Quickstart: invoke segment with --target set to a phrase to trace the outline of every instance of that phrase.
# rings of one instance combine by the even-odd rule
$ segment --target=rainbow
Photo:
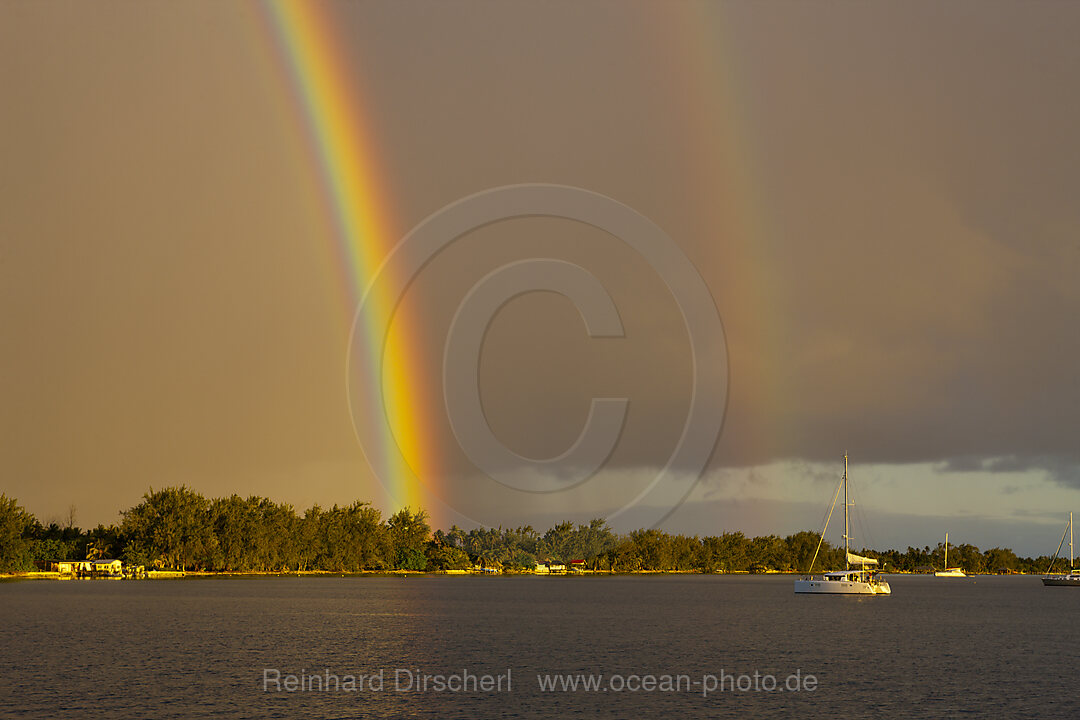
[[[302,124],[311,168],[317,175],[332,239],[328,242],[340,290],[344,326],[354,328],[353,352],[368,353],[358,365],[366,371],[350,374],[353,421],[379,427],[379,441],[362,443],[368,460],[393,503],[443,512],[441,432],[430,408],[442,408],[441,397],[429,387],[435,375],[419,365],[425,356],[418,320],[400,307],[387,288],[405,285],[386,262],[403,233],[396,223],[373,127],[374,114],[367,105],[356,63],[336,29],[332,3],[269,0],[259,5],[260,21],[274,41],[297,120]],[[789,401],[777,391],[781,290],[767,273],[774,265],[770,240],[777,232],[762,194],[761,160],[747,81],[733,60],[740,52],[734,20],[723,7],[691,4],[666,15],[665,23],[642,18],[670,63],[668,77],[681,85],[677,94],[686,105],[677,109],[686,124],[686,166],[696,188],[722,188],[723,203],[712,200],[697,210],[708,227],[726,227],[733,237],[725,237],[751,272],[731,275],[739,296],[759,307],[759,320],[738,330],[754,339],[755,355],[732,353],[731,366],[754,403],[763,409],[757,425],[739,440],[756,446],[757,456],[768,457],[772,438],[784,430],[768,419],[770,409]],[[362,302],[364,315],[354,314]]]
[[[699,187],[724,189],[716,197],[724,199],[701,208],[708,227],[728,227],[730,233],[722,240],[744,258],[744,272],[724,277],[727,285],[738,284],[737,293],[741,301],[755,308],[754,323],[729,329],[752,341],[745,345],[756,349],[752,356],[745,355],[738,344],[729,347],[732,372],[738,379],[740,392],[760,408],[758,425],[737,437],[741,448],[764,464],[785,441],[781,436],[789,430],[768,419],[791,407],[792,397],[784,395],[776,379],[784,375],[781,359],[789,356],[790,349],[782,340],[788,329],[782,308],[800,305],[787,297],[786,284],[778,282],[772,270],[779,264],[774,256],[774,239],[784,234],[770,208],[762,154],[764,143],[757,128],[762,124],[753,111],[754,89],[739,59],[747,53],[740,38],[738,9],[722,3],[680,4],[681,11],[669,14],[670,22],[654,25],[659,45],[670,48],[668,76],[681,84],[678,94],[684,104],[678,110],[686,125],[686,137],[695,139],[687,147],[696,158],[709,157],[708,162],[692,161],[687,164],[698,169],[693,183]],[[724,435],[733,434],[729,425]]]
[[[387,422],[371,419],[382,429],[380,446],[362,448],[393,503],[417,509],[425,505],[422,479],[429,475],[435,451],[418,408],[431,406],[421,400],[428,394],[423,372],[416,368],[420,339],[415,320],[396,310],[396,299],[380,295],[365,297],[368,288],[376,292],[372,282],[400,235],[393,218],[392,205],[380,186],[381,164],[358,79],[349,73],[342,40],[334,31],[334,19],[326,4],[275,0],[260,6],[290,80],[290,92],[306,135],[312,166],[317,171],[326,209],[333,228],[332,252],[339,275],[343,312],[367,355],[361,366],[383,370],[363,378],[351,377],[350,397],[353,415],[380,413],[384,402]],[[364,298],[365,316],[353,315]]]

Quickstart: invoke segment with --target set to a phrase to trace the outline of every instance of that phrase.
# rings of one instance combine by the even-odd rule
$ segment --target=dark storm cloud
[[[947,459],[935,468],[940,472],[947,473],[953,472],[1022,473],[1033,471],[1044,472],[1050,480],[1066,487],[1080,488],[1080,464],[1075,457],[1063,455],[1014,455],[991,457],[966,456]]]

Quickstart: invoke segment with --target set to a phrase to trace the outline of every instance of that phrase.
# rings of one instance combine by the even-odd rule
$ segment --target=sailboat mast
[[[944,567],[943,569],[947,571],[948,569],[947,555],[948,553],[948,532],[946,532],[945,537],[945,550]]]
[[[1070,511],[1069,531],[1070,535],[1070,573],[1072,572],[1074,560],[1073,559],[1073,513]]]
[[[848,490],[848,458],[845,452],[844,457],[844,503],[845,525],[844,540],[845,538],[845,570],[850,570],[849,555],[849,513]]]

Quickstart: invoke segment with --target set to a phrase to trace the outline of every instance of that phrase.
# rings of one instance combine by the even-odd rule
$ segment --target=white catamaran
[[[1073,515],[1070,511],[1068,525],[1048,570],[1042,581],[1045,586],[1080,586],[1080,571],[1073,567],[1074,562],[1073,551]],[[1064,541],[1066,533],[1069,537],[1070,543],[1070,561],[1068,573],[1060,574],[1050,574]]]
[[[892,593],[888,582],[879,578],[876,567],[879,562],[875,559],[860,556],[850,552],[849,502],[848,497],[848,457],[844,454],[844,473],[840,485],[837,489],[808,572],[811,573],[842,486],[844,493],[844,506],[845,526],[844,530],[845,552],[845,569],[825,573],[817,576],[810,574],[794,581],[794,592],[812,594],[847,594],[888,595]]]
[[[945,538],[945,550],[943,570],[935,572],[935,577],[958,578],[966,578],[967,576],[961,567],[952,568],[948,568],[948,534],[946,531]]]

